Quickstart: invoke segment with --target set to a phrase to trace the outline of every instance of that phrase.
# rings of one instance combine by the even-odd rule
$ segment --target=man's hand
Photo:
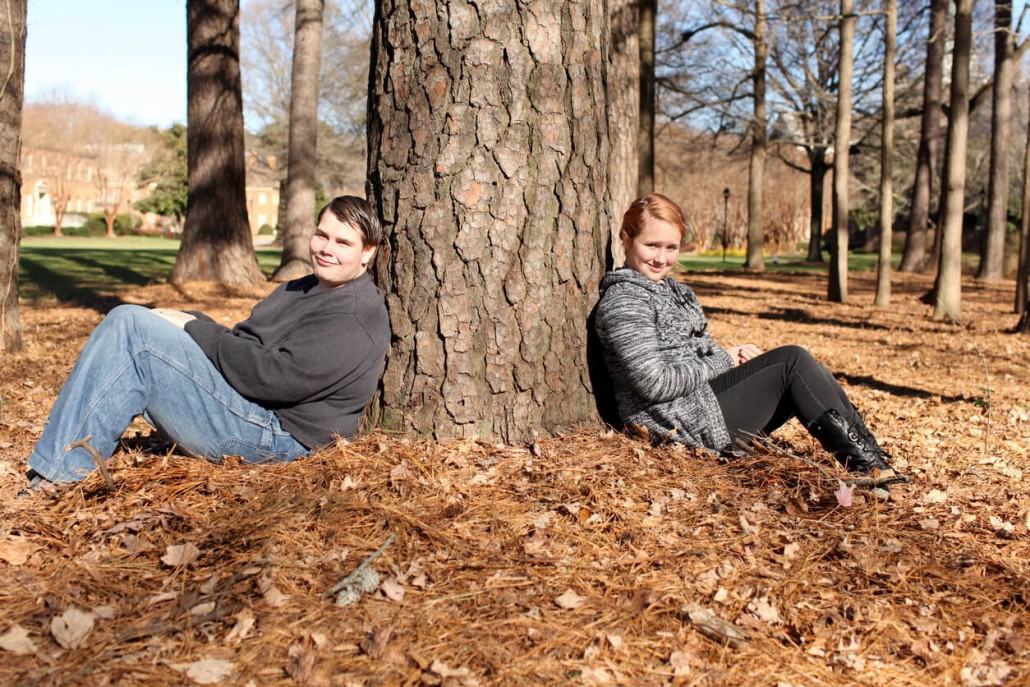
[[[155,308],[150,311],[180,328],[184,328],[185,324],[190,321],[196,319],[193,315],[182,311],[162,308]]]
[[[762,354],[762,351],[754,343],[748,343],[743,345],[731,347],[726,350],[734,361],[734,365],[740,365]]]

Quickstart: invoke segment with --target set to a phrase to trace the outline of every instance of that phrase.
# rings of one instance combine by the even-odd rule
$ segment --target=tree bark
[[[376,276],[387,294],[394,341],[387,360],[377,418],[383,425],[439,437],[478,436],[517,442],[596,418],[586,359],[587,316],[596,298],[612,221],[608,192],[609,137],[606,122],[608,19],[604,0],[574,0],[530,4],[509,0],[485,0],[474,7],[458,1],[444,5],[385,0],[376,4],[369,103],[369,185],[388,231],[392,251],[377,254]]]
[[[20,351],[23,345],[18,303],[19,291],[18,267],[21,230],[20,214],[22,182],[20,168],[21,127],[24,90],[24,67],[26,27],[26,0],[9,0],[0,6],[0,65],[4,66],[0,74],[0,323],[2,351],[6,353]]]
[[[655,191],[655,122],[656,112],[655,57],[657,14],[657,0],[637,0],[639,8],[640,99],[640,108],[638,142],[639,150],[638,156],[639,164],[637,195],[642,197]]]
[[[311,271],[309,247],[315,216],[315,186],[316,180],[319,78],[321,61],[321,43],[324,9],[324,0],[296,0],[295,28],[290,103],[287,180],[283,200],[286,206],[285,225],[279,228],[283,246],[280,266],[273,275],[274,280],[285,281],[305,275]]]
[[[1022,214],[1020,232],[1018,268],[1015,293],[1014,312],[1022,316],[1016,331],[1030,332],[1030,307],[1028,307],[1028,297],[1030,297],[1030,122],[1028,122],[1027,137],[1024,152],[1022,204]]]
[[[850,208],[848,193],[849,174],[852,86],[854,67],[854,38],[856,18],[854,14],[854,0],[840,0],[840,29],[839,80],[834,145],[833,207],[834,211],[833,228],[835,237],[830,248],[831,256],[829,268],[828,291],[828,301],[848,303],[848,265],[849,221]]]
[[[988,212],[988,223],[976,279],[987,281],[996,281],[1002,279],[1008,212],[1009,178],[1009,153],[1012,110],[1012,97],[1014,37],[1012,31],[1012,0],[1002,0],[995,3],[995,48],[993,102],[991,125],[991,153],[989,173]]]
[[[964,190],[966,175],[966,154],[968,133],[969,83],[969,68],[972,42],[971,29],[972,0],[956,0],[955,28],[949,122],[947,131],[946,196],[941,232],[941,250],[933,316],[935,320],[961,320],[961,245],[965,195]]]
[[[823,215],[824,183],[827,169],[826,160],[827,150],[824,146],[809,150],[810,169],[810,217],[809,242],[806,262],[817,263],[823,262],[822,253]]]
[[[948,0],[930,0],[930,22],[924,78],[924,91],[920,138],[917,155],[917,164],[909,216],[909,225],[905,242],[903,255],[899,269],[904,272],[920,271],[925,268],[926,241],[935,174],[939,138],[943,83],[943,58],[945,50],[945,32],[948,10]]]
[[[766,36],[766,20],[764,0],[755,0],[755,27],[753,43],[754,51],[753,93],[754,115],[751,125],[751,147],[749,163],[748,210],[748,238],[745,268],[756,271],[764,271],[764,218],[763,207],[764,173],[767,154],[766,88],[766,65],[769,52]]]
[[[609,103],[608,126],[611,136],[611,149],[609,173],[612,212],[615,222],[611,230],[611,266],[619,266],[625,262],[624,248],[618,234],[622,215],[637,195],[639,170],[638,132],[641,112],[639,17],[637,0],[609,0],[611,45],[609,63]]]
[[[169,279],[173,284],[195,280],[244,285],[256,284],[264,279],[257,264],[246,206],[243,123],[239,57],[239,0],[187,0],[188,57],[187,93],[188,155],[188,207],[181,246]]]
[[[897,0],[886,0],[885,35],[883,83],[883,107],[880,160],[881,164],[880,191],[880,236],[875,303],[877,307],[886,308],[890,305],[891,289],[893,230],[893,170],[895,99],[895,47],[897,28]]]

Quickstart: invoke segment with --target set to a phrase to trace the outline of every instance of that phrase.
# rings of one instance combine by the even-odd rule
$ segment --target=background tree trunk
[[[1030,297],[1030,121],[1028,121],[1027,137],[1024,151],[1022,205],[1022,212],[1019,247],[1019,256],[1014,309],[1015,313],[1022,316],[1016,329],[1025,333],[1030,333],[1030,307],[1028,307],[1028,297]]]
[[[173,283],[195,280],[246,285],[260,283],[264,278],[257,264],[246,207],[242,103],[239,60],[239,0],[188,0],[187,5],[188,54],[187,134],[188,142],[188,207],[181,246],[169,279]]]
[[[823,206],[825,177],[827,169],[826,160],[827,150],[822,146],[809,151],[810,169],[810,216],[809,241],[806,262],[822,263]]]
[[[21,206],[21,173],[19,167],[24,80],[24,67],[26,24],[26,0],[9,0],[0,6],[0,69],[0,322],[2,351],[6,353],[22,350],[22,342],[20,318],[18,303],[19,291],[18,265],[21,230],[20,210]]]
[[[569,0],[531,5],[513,0],[488,0],[477,5],[420,3],[386,0],[376,4],[369,100],[369,184],[388,231],[393,255],[381,251],[376,262],[377,278],[387,292],[394,342],[387,359],[378,418],[383,424],[439,437],[482,436],[516,442],[596,418],[586,360],[586,321],[597,295],[612,219],[608,191],[608,134],[606,122],[607,16],[604,0]]]
[[[611,137],[611,150],[609,172],[611,207],[614,223],[611,229],[611,266],[619,266],[625,263],[625,254],[619,235],[622,216],[637,195],[639,170],[638,131],[641,111],[640,104],[640,81],[639,14],[637,0],[609,0],[611,45],[609,64],[609,103],[608,126]]]
[[[930,0],[930,22],[924,78],[924,90],[920,137],[917,156],[917,165],[909,216],[909,224],[899,271],[908,272],[923,270],[925,266],[926,241],[935,174],[940,126],[943,80],[943,58],[945,50],[945,38],[948,9],[948,0]],[[939,225],[935,233],[939,234]]]
[[[285,224],[279,228],[283,249],[280,266],[273,275],[274,280],[285,281],[305,275],[311,271],[309,243],[312,234],[316,208],[315,195],[317,153],[318,103],[324,0],[296,0],[294,40],[290,103],[287,180],[283,199],[286,205]]]
[[[853,0],[840,0],[840,30],[839,83],[834,144],[833,179],[834,239],[831,244],[828,285],[828,301],[848,303],[848,265],[849,221],[850,209],[848,191],[849,174],[852,85],[854,66],[854,43],[855,21]]]
[[[1012,0],[1003,0],[995,3],[995,47],[993,101],[991,124],[991,153],[989,173],[988,220],[977,276],[979,280],[996,281],[1002,278],[1008,211],[1009,177],[1009,152],[1012,111],[1012,88],[1014,64],[1013,56],[1014,42],[1012,31]]]
[[[946,319],[956,321],[961,318],[961,240],[964,210],[969,103],[969,69],[971,50],[972,0],[956,0],[955,28],[949,120],[947,134],[946,189],[941,230],[941,251],[935,297],[934,320]]]
[[[889,306],[891,297],[892,252],[893,240],[893,174],[895,91],[895,47],[897,28],[897,0],[886,0],[883,94],[883,107],[880,163],[881,161],[880,194],[880,238],[875,303],[877,307],[885,308]]]
[[[766,88],[766,66],[769,50],[766,40],[766,21],[764,0],[755,0],[754,61],[753,86],[754,116],[751,125],[751,147],[749,163],[748,210],[748,238],[745,268],[757,271],[764,270],[763,246],[764,242],[764,218],[763,207],[764,173],[767,155]]]
[[[638,143],[639,148],[638,159],[639,165],[637,195],[642,196],[655,191],[655,125],[656,111],[655,58],[657,15],[657,0],[636,0],[639,8],[640,104]]]

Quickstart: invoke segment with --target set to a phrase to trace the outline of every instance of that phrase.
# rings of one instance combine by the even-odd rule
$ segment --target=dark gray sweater
[[[367,273],[331,291],[311,292],[318,280],[312,275],[285,283],[254,307],[249,318],[230,329],[202,315],[184,327],[230,383],[243,396],[276,412],[284,429],[309,449],[331,442],[334,434],[349,438],[356,433],[383,370],[390,332],[384,296]]]
[[[615,398],[621,418],[629,429],[645,428],[653,441],[673,440],[693,446],[719,450],[729,449],[731,441],[717,400],[708,381],[733,366],[732,358],[709,335],[705,317],[692,289],[669,278],[657,283],[629,267],[607,273],[601,283],[601,298],[596,311],[595,327],[603,347],[605,360],[615,388]]]

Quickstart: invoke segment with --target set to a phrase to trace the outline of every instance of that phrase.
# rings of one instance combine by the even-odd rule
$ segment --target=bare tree
[[[93,132],[95,137],[90,144],[95,166],[94,181],[97,191],[97,202],[104,217],[107,238],[115,237],[114,225],[119,213],[125,208],[136,185],[140,169],[148,164],[158,144],[147,130],[142,130],[114,121],[109,121]]]
[[[637,0],[609,0],[611,46],[609,60],[609,94],[610,100],[608,126],[611,135],[610,178],[611,204],[617,225],[621,215],[638,194],[639,154],[637,133],[640,114],[640,81],[639,16]],[[624,249],[616,227],[612,228],[610,245],[612,264],[616,266],[624,264]]]
[[[1022,215],[1020,231],[1019,254],[1014,309],[1015,313],[1022,315],[1014,331],[1022,333],[1030,333],[1030,305],[1027,300],[1030,295],[1030,119],[1028,119],[1028,128],[1024,153],[1022,201]]]
[[[991,153],[989,175],[988,206],[988,221],[977,276],[979,280],[996,281],[1003,277],[1003,263],[1008,214],[1009,184],[1009,154],[1012,111],[1012,89],[1014,66],[1014,38],[1012,30],[1012,0],[1001,0],[994,3],[995,12],[993,105],[991,119]]]
[[[753,83],[753,120],[750,124],[751,140],[751,153],[749,163],[748,206],[748,237],[745,267],[757,271],[764,271],[764,221],[763,202],[764,178],[767,154],[766,81],[766,70],[769,51],[766,28],[767,22],[764,0],[755,0],[754,11],[754,29],[752,41],[754,50]]]
[[[22,350],[21,324],[18,303],[19,292],[18,259],[21,231],[20,217],[21,177],[19,167],[22,109],[24,90],[24,68],[26,25],[26,0],[8,0],[0,6],[0,325],[2,352],[9,353]]]
[[[296,12],[289,128],[289,158],[284,198],[285,204],[285,226],[279,227],[283,246],[280,266],[273,275],[274,280],[286,281],[311,272],[308,245],[312,232],[315,210],[315,194],[317,147],[319,78],[324,0],[296,0]]]
[[[848,303],[848,253],[850,205],[848,196],[851,126],[852,87],[854,68],[854,35],[855,29],[854,0],[840,0],[839,34],[840,38],[838,77],[839,81],[835,123],[833,176],[833,206],[834,210],[833,225],[834,238],[831,244],[831,258],[829,266],[828,297],[830,301]]]
[[[969,70],[972,41],[972,0],[956,0],[954,48],[952,55],[952,75],[945,169],[946,182],[943,212],[941,250],[935,297],[934,319],[960,320],[961,316],[961,239],[964,210],[966,170],[966,154],[969,120]]]
[[[98,144],[104,140],[103,133],[113,130],[118,123],[93,103],[78,101],[65,92],[55,91],[24,108],[22,135],[25,146],[35,153],[33,163],[45,185],[41,190],[42,198],[54,213],[54,236],[63,236],[62,229],[72,198],[83,194],[83,187],[94,187],[96,182]]]
[[[181,246],[169,279],[174,283],[196,280],[235,284],[254,284],[264,280],[257,263],[246,207],[242,103],[239,57],[239,0],[187,0],[188,59],[188,101],[187,105],[189,189],[188,207]]]
[[[879,214],[880,234],[875,305],[882,308],[888,307],[891,299],[891,287],[893,232],[893,178],[895,87],[895,45],[897,30],[897,0],[886,0],[885,7],[886,20],[885,29],[882,123],[880,164],[881,163],[879,192],[880,196],[880,210]]]
[[[638,195],[642,196],[654,192],[655,158],[656,82],[655,62],[657,19],[657,0],[636,0],[639,10],[638,38],[640,75],[639,82],[640,89],[639,104],[640,108],[638,142]]]
[[[810,232],[807,262],[822,262],[823,200],[825,177],[830,165],[830,150],[836,150],[833,139],[836,126],[836,93],[839,81],[840,44],[829,18],[838,14],[834,3],[820,2],[813,7],[808,3],[788,4],[780,8],[780,20],[777,24],[777,36],[770,44],[770,58],[776,69],[769,75],[769,85],[776,98],[783,103],[775,135],[780,142],[804,150],[809,166],[798,165],[790,156],[779,155],[783,162],[810,176]]]
[[[942,111],[943,67],[946,28],[949,0],[930,0],[928,33],[925,68],[923,78],[923,102],[921,112],[921,124],[916,171],[909,214],[909,223],[902,258],[899,269],[905,272],[918,271],[925,267],[926,240],[929,221],[933,182],[936,176],[935,172]]]
[[[479,5],[419,3],[385,0],[376,4],[369,117],[369,174],[371,193],[389,230],[392,255],[378,254],[375,273],[387,293],[394,343],[388,355],[380,406],[383,424],[438,436],[475,435],[517,442],[597,417],[589,386],[585,321],[593,304],[613,220],[608,202],[606,59],[609,35],[605,0],[567,0],[530,5],[516,0],[493,0]]]
[[[345,193],[362,193],[366,170],[365,131],[372,2],[368,0],[326,0],[324,4],[318,87],[316,183],[330,196]],[[284,160],[288,158],[291,62],[295,33],[295,0],[251,0],[242,7],[241,36],[245,117],[247,128],[255,135],[247,147]]]
[[[663,114],[674,120],[702,111],[717,113],[717,136],[740,127],[748,132],[749,150],[745,268],[757,271],[764,270],[763,244],[766,229],[764,201],[765,177],[768,147],[767,84],[769,49],[768,19],[765,0],[745,0],[740,2],[696,3],[688,7],[680,6],[678,15],[668,18],[678,36],[662,48],[663,75],[660,81],[664,99]],[[751,110],[745,113],[742,104],[750,100]],[[697,53],[694,57],[684,57],[683,53]],[[689,26],[681,27],[684,22],[690,22]]]

